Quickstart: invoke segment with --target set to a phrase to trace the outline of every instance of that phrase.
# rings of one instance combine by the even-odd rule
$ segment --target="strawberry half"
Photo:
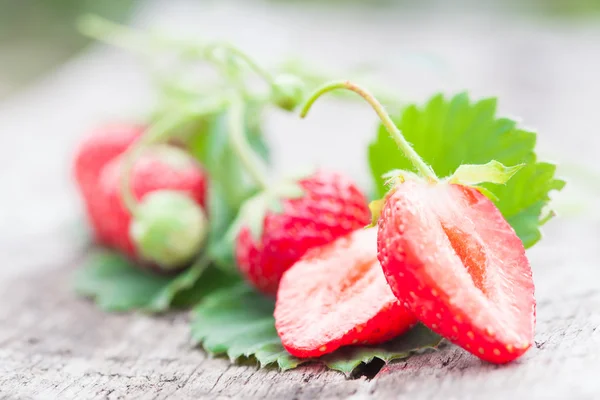
[[[409,180],[395,186],[387,197],[378,222],[378,257],[388,282],[397,298],[411,310],[429,328],[484,360],[496,363],[508,362],[522,355],[533,343],[536,312],[532,274],[521,240],[493,203],[475,188],[453,184],[435,184]]]
[[[265,294],[275,295],[283,273],[304,255],[307,250],[330,242],[350,232],[363,227],[370,222],[370,213],[366,197],[356,185],[342,175],[334,173],[319,172],[296,182],[304,193],[298,198],[282,198],[277,200],[281,212],[267,211],[264,217],[259,223],[262,228],[260,238],[255,238],[247,225],[242,226],[237,236],[235,248],[236,261],[243,275],[257,288]]]
[[[278,292],[275,313],[276,329],[287,351],[298,358],[315,357],[332,352],[342,346],[361,344],[378,344],[389,340],[406,331],[417,322],[415,317],[401,305],[388,286],[377,257],[377,229],[357,230],[329,244],[310,250],[283,275]]]

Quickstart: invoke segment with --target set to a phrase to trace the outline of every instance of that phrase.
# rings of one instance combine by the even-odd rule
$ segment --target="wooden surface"
[[[3,265],[0,271],[0,399],[177,398],[303,398],[520,399],[598,398],[600,362],[600,245],[600,222],[590,209],[552,221],[545,229],[545,240],[530,252],[538,302],[536,345],[519,361],[504,367],[491,366],[452,346],[386,366],[371,379],[346,380],[342,375],[310,365],[282,374],[271,369],[258,370],[253,366],[234,366],[224,359],[213,359],[190,347],[185,313],[159,318],[137,315],[107,315],[71,293],[69,277],[84,255],[87,247],[79,225],[80,208],[71,186],[68,167],[72,147],[85,128],[105,119],[144,111],[149,102],[148,88],[138,66],[125,54],[98,48],[58,70],[38,84],[0,105],[0,181],[2,185],[0,243]],[[422,51],[444,60],[443,68],[436,70],[394,58],[382,72],[407,97],[420,99],[436,90],[472,89],[476,95],[499,94],[503,112],[517,115],[540,131],[539,148],[554,158],[593,167],[600,147],[597,94],[600,90],[596,71],[600,70],[600,28],[555,26],[462,17],[455,20],[428,16],[418,20],[413,17],[346,11],[326,28],[322,15],[309,11],[291,14],[290,8],[234,7],[227,3],[211,8],[174,0],[155,22],[231,38],[260,56],[274,57],[292,46],[301,54],[320,58],[326,63],[347,63],[363,58]],[[268,123],[281,168],[299,166],[303,158],[344,169],[365,183],[364,148],[374,120],[368,109],[356,105],[349,111],[333,104],[322,104],[306,122],[275,114]],[[564,195],[582,206],[599,201],[597,190],[574,182]],[[327,155],[344,134],[345,156],[333,159]],[[150,6],[139,18],[145,22],[155,15],[156,7]],[[238,26],[247,26],[249,34],[239,31]]]

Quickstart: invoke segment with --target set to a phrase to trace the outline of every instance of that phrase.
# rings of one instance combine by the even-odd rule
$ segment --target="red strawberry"
[[[333,173],[319,172],[296,183],[304,190],[303,196],[296,198],[285,198],[281,200],[281,212],[277,213],[268,210],[262,223],[262,232],[259,240],[255,240],[248,226],[243,226],[238,234],[235,249],[237,263],[244,275],[260,290],[266,294],[275,295],[282,275],[292,265],[309,249],[328,243],[352,231],[363,227],[370,222],[370,213],[365,196],[355,184],[341,175]]]
[[[93,130],[83,138],[76,149],[74,167],[75,176],[79,184],[83,186],[98,176],[100,171],[106,163],[118,155],[122,153],[135,141],[143,134],[145,127],[141,125],[131,124],[115,124],[103,125]]]
[[[388,286],[377,257],[377,229],[359,229],[338,239],[330,244],[311,249],[283,275],[278,292],[275,313],[276,328],[284,346],[289,353],[297,357],[317,357],[333,351],[342,346],[358,344],[375,344],[384,342],[406,331],[417,322],[415,317],[401,305]]]
[[[207,182],[206,175],[200,165],[189,155],[176,147],[168,145],[150,147],[136,162],[132,168],[130,181],[135,198],[140,201],[151,193],[158,191],[175,191],[183,193],[193,199],[196,203],[204,208]],[[108,233],[108,244],[135,259],[139,259],[139,253],[130,235],[131,215],[123,203],[121,193],[121,183],[123,156],[118,156],[106,165],[103,169],[94,194],[98,199],[98,204],[102,205],[101,212],[103,213],[101,221],[102,229]]]
[[[103,207],[95,193],[100,172],[107,163],[124,151],[143,134],[145,127],[134,124],[115,124],[102,125],[90,132],[79,144],[75,152],[73,168],[74,176],[85,205],[86,213],[97,241],[101,243],[107,243],[110,235],[103,230],[102,219],[105,214]]]
[[[460,185],[434,184],[409,180],[396,186],[388,195],[378,223],[378,257],[392,291],[429,328],[481,358],[494,363],[505,363],[522,355],[533,343],[536,311],[532,273],[521,241],[493,203],[476,189]]]

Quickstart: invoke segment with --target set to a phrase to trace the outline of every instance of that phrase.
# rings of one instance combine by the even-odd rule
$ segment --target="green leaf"
[[[494,159],[486,164],[475,165],[471,164],[464,164],[458,167],[452,176],[448,178],[448,182],[471,186],[483,183],[505,184],[511,178],[525,165],[523,164],[507,167]]]
[[[481,183],[480,189],[497,197],[496,205],[516,231],[526,247],[532,247],[541,237],[539,230],[543,207],[550,201],[549,192],[562,189],[564,181],[555,178],[555,165],[538,161],[535,152],[536,134],[518,127],[514,120],[496,117],[496,99],[492,98],[472,102],[465,92],[448,99],[439,94],[430,99],[424,107],[409,105],[393,117],[394,121],[419,155],[433,168],[437,175],[443,177],[452,175],[462,164],[485,164],[493,160],[508,166],[525,165],[504,185]],[[383,197],[387,191],[385,173],[393,169],[413,170],[412,164],[405,158],[381,124],[376,138],[369,146],[368,155],[371,172],[374,179],[378,197]]]
[[[192,155],[196,157],[208,171],[213,181],[217,185],[227,203],[232,209],[237,210],[243,202],[257,191],[255,184],[248,178],[243,164],[235,152],[230,142],[229,135],[229,129],[226,112],[214,116],[207,120],[198,132],[190,136],[187,145]],[[268,161],[269,157],[269,151],[260,129],[260,107],[248,103],[248,112],[246,112],[246,135],[249,143],[259,156]]]
[[[207,251],[213,261],[219,268],[232,273],[238,273],[234,267],[233,248],[235,239],[230,232],[232,224],[236,217],[236,211],[228,205],[222,192],[222,187],[211,181],[208,188],[209,198],[207,204],[210,226],[209,237],[207,247]]]
[[[320,358],[323,363],[332,369],[340,371],[348,375],[352,373],[361,363],[367,364],[377,358],[387,363],[396,360],[407,358],[413,354],[430,349],[435,349],[440,343],[442,338],[427,328],[423,325],[419,324],[408,332],[390,341],[377,346],[366,346],[348,347],[342,348],[335,352]]]
[[[199,125],[199,130],[193,134],[188,135],[187,147],[192,155],[199,160],[208,171],[211,177],[209,189],[208,213],[211,226],[211,231],[209,239],[208,250],[217,265],[224,270],[232,273],[236,272],[233,251],[236,229],[233,225],[239,210],[244,202],[256,194],[259,189],[246,177],[245,168],[236,154],[230,143],[227,116],[225,112],[205,120],[205,124]],[[265,160],[269,161],[269,150],[261,131],[261,105],[249,103],[246,115],[246,133],[248,141],[254,150]]]
[[[319,362],[334,370],[350,374],[361,364],[371,362],[375,357],[387,362],[401,358],[405,358],[415,352],[436,347],[441,338],[422,326],[418,326],[409,332],[393,340],[378,346],[355,346],[342,348],[335,352],[316,359],[299,359],[292,356],[284,349],[275,329],[273,316],[274,306],[273,300],[259,294],[242,282],[241,284],[215,292],[208,296],[194,308],[191,329],[192,340],[212,355],[225,355],[232,361],[251,358],[257,361],[261,367],[275,365],[282,370],[288,370],[307,362]]]
[[[73,284],[77,293],[94,299],[98,306],[104,310],[117,312],[135,310],[141,310],[154,313],[166,311],[170,306],[187,307],[195,303],[205,295],[216,289],[238,282],[238,278],[227,274],[213,267],[204,268],[201,264],[193,266],[174,276],[162,276],[136,268],[130,261],[116,252],[105,250],[98,250],[76,271]]]

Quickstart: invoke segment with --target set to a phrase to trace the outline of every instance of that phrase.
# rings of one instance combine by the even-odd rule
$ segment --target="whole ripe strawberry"
[[[332,352],[342,346],[383,343],[407,331],[417,322],[416,317],[397,300],[387,283],[377,257],[377,228],[359,229],[339,238],[333,242],[310,250],[284,274],[279,287],[274,315],[276,328],[283,345],[290,354],[299,358],[316,357]]]
[[[145,127],[137,124],[115,123],[100,126],[94,129],[85,136],[76,149],[74,157],[73,168],[74,177],[77,184],[77,188],[83,200],[86,214],[97,242],[108,244],[110,236],[105,230],[102,220],[106,213],[97,193],[96,187],[101,171],[107,163],[125,151],[144,133]]]
[[[156,145],[149,148],[135,161],[131,170],[130,183],[134,197],[140,204],[142,211],[147,209],[151,219],[162,218],[161,225],[172,225],[184,234],[190,229],[204,229],[203,215],[199,215],[195,210],[204,208],[206,203],[207,176],[202,167],[189,155],[179,148],[169,145]],[[138,225],[133,224],[131,213],[125,205],[122,195],[122,179],[124,160],[124,154],[116,157],[103,168],[93,194],[98,199],[96,203],[101,208],[92,211],[100,214],[101,230],[107,234],[107,244],[117,249],[132,258],[154,268],[175,270],[185,266],[198,244],[195,240],[191,243],[172,237],[161,236],[161,232],[155,232],[144,226],[143,221]],[[157,265],[146,257],[144,253],[153,254],[157,246],[169,245],[166,251],[183,254],[162,254],[172,261],[171,265]],[[192,236],[203,238],[205,232],[189,232]],[[144,247],[140,248],[142,239]]]
[[[240,270],[253,285],[265,294],[275,296],[282,274],[304,255],[309,249],[326,244],[350,232],[367,225],[371,219],[366,197],[354,183],[340,174],[320,171],[296,182],[303,193],[296,198],[280,198],[279,212],[267,211],[262,220],[258,222],[261,226],[260,237],[254,237],[248,225],[242,226],[238,234],[235,247],[235,256]]]
[[[496,363],[504,363],[515,359],[525,352],[533,343],[536,309],[532,273],[521,240],[493,203],[475,188],[454,184],[429,183],[410,180],[396,186],[387,197],[378,222],[378,257],[389,284],[397,298],[431,329],[484,360]]]

